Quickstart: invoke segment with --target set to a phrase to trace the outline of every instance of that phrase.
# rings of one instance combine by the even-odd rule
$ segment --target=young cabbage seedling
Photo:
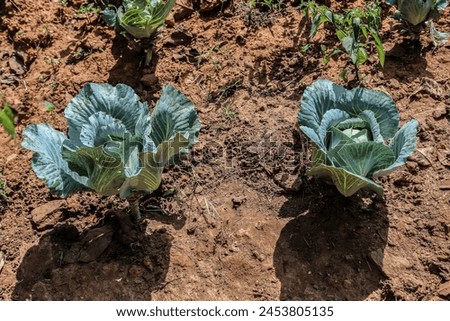
[[[114,87],[108,84],[95,84],[91,83],[84,86],[78,95],[73,98],[64,112],[68,123],[68,135],[58,131],[47,124],[29,125],[23,132],[24,139],[21,146],[34,152],[32,160],[32,167],[38,177],[44,180],[50,189],[60,196],[65,197],[75,192],[85,190],[93,190],[102,195],[116,195],[129,200],[132,212],[136,218],[140,218],[138,192],[152,193],[160,186],[163,168],[176,157],[189,151],[196,142],[201,127],[193,104],[186,96],[170,85],[164,87],[160,98],[151,114],[146,103],[142,103],[131,87],[121,84]]]
[[[416,145],[416,137],[418,122],[413,119],[405,124],[399,130],[399,114],[395,104],[391,97],[380,91],[358,88],[348,90],[327,80],[318,80],[305,90],[301,103],[301,109],[298,115],[301,130],[314,144],[312,159],[312,168],[308,171],[309,175],[331,179],[339,191],[345,196],[351,196],[359,190],[365,188],[375,191],[379,196],[383,195],[383,188],[371,179],[388,174],[405,163],[407,158],[413,153]]]
[[[450,33],[442,32],[438,31],[435,27],[432,18],[440,18],[440,11],[444,10],[448,5],[448,0],[386,0],[386,3],[397,6],[398,10],[395,15],[396,18],[406,20],[411,26],[420,26],[424,25],[428,30],[433,43],[437,46],[444,45],[448,40]]]

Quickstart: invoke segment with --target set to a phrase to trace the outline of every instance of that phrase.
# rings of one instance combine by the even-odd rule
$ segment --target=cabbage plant
[[[32,167],[37,176],[45,181],[49,188],[62,198],[77,191],[92,190],[106,196],[118,194],[121,198],[129,199],[136,217],[140,216],[137,202],[130,201],[136,199],[136,192],[153,192],[159,187],[164,166],[181,154],[189,152],[193,145],[197,142],[200,126],[193,103],[183,94],[170,85],[164,87],[161,96],[151,114],[146,103],[141,102],[131,87],[121,84],[116,86],[90,83],[84,86],[78,95],[71,100],[64,112],[68,125],[68,136],[46,124],[34,124],[27,126],[23,133],[23,147],[34,152],[32,160]]]
[[[440,11],[444,10],[448,5],[448,0],[386,0],[386,3],[397,6],[398,10],[396,16],[409,22],[411,25],[416,26],[424,23],[430,32],[430,36],[435,44],[438,45],[444,44],[450,36],[450,33],[439,32],[435,27],[431,19],[440,17]]]
[[[298,116],[301,131],[314,143],[312,158],[312,168],[308,171],[309,175],[331,179],[339,191],[345,196],[350,196],[362,188],[375,191],[378,195],[383,196],[383,188],[372,179],[389,173],[405,163],[408,156],[412,154],[415,148],[418,122],[413,119],[405,124],[399,130],[399,113],[392,98],[383,92],[361,88],[348,90],[327,80],[318,80],[305,90],[301,103],[301,109]]]
[[[157,29],[161,27],[175,4],[176,0],[124,0],[119,8],[111,8],[104,10],[103,15],[106,22],[110,25],[119,29],[123,29],[134,37],[139,39],[151,37]]]

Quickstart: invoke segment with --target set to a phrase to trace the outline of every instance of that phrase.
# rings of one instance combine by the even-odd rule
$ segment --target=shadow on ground
[[[379,288],[384,276],[377,266],[370,260],[370,253],[378,249],[384,249],[386,244],[388,227],[387,210],[384,203],[358,197],[344,198],[332,187],[324,186],[310,188],[308,194],[292,196],[280,209],[280,216],[293,218],[283,229],[277,242],[274,255],[274,264],[277,276],[281,282],[280,300],[362,300],[375,290]]]
[[[169,232],[164,228],[148,233],[145,224],[132,224],[128,216],[124,216],[112,214],[97,225],[80,233],[75,226],[68,224],[63,224],[56,227],[49,233],[40,238],[39,243],[28,250],[18,270],[17,275],[18,282],[12,296],[13,300],[151,300],[153,291],[160,289],[165,286],[165,279],[169,265],[169,253],[173,239]]]

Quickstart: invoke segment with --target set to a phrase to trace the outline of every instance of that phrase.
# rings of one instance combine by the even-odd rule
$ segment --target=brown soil
[[[374,57],[363,69],[362,81],[358,84],[351,72],[347,84],[338,77],[342,69],[351,67],[344,56],[334,59],[325,67],[320,56],[320,43],[332,44],[331,31],[323,30],[314,38],[310,52],[303,54],[299,48],[307,43],[305,22],[297,9],[289,4],[275,11],[249,10],[245,2],[237,1],[216,7],[213,1],[197,1],[192,11],[180,5],[155,43],[154,56],[150,67],[143,66],[143,55],[101,20],[98,14],[77,14],[75,10],[92,1],[7,0],[0,26],[0,91],[16,112],[18,137],[12,141],[1,131],[0,160],[8,200],[0,205],[0,246],[5,262],[0,275],[0,298],[4,300],[387,300],[448,300],[450,282],[450,113],[450,47],[433,48],[425,34],[415,43],[395,27],[400,24],[389,17],[393,10],[385,7],[382,36],[388,53],[385,69],[381,69]],[[31,153],[20,147],[21,132],[27,124],[46,122],[61,130],[65,130],[64,107],[86,82],[127,83],[151,106],[159,96],[162,85],[172,83],[195,102],[203,126],[199,142],[189,160],[167,169],[161,189],[142,202],[143,220],[133,224],[125,213],[127,204],[115,197],[104,197],[84,192],[59,201],[35,175],[31,168]],[[325,78],[350,87],[359,85],[388,91],[397,102],[403,122],[413,117],[419,120],[418,148],[406,165],[381,181],[386,193],[383,202],[368,196],[342,197],[334,187],[304,175],[309,165],[310,144],[299,132],[296,119],[303,90],[317,78]],[[448,8],[439,22],[440,29],[449,31],[450,13]],[[48,112],[44,107],[45,100],[55,105],[55,112]]]

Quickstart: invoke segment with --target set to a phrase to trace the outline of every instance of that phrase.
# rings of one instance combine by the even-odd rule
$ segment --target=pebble
[[[401,271],[405,269],[411,268],[412,264],[405,258],[391,254],[390,252],[386,253],[383,249],[379,249],[375,251],[372,251],[369,256],[375,265],[377,265],[380,270],[388,277],[393,275],[397,275]]]
[[[246,199],[245,198],[237,197],[233,197],[232,200],[233,205],[233,209],[236,209],[244,203]]]
[[[267,257],[263,254],[262,254],[255,250],[252,250],[252,254],[258,261],[263,262],[266,258]]]
[[[432,115],[434,119],[438,119],[444,117],[448,112],[445,106],[440,106],[433,110]]]
[[[141,77],[140,81],[141,79],[142,84],[148,87],[151,87],[158,82],[158,79],[155,74],[145,74]]]
[[[64,204],[65,204],[65,200],[54,200],[46,203],[40,206],[39,206],[31,211],[31,218],[33,222],[37,227],[38,230],[43,229],[48,226],[52,224],[50,218],[51,215],[56,211]]]
[[[407,161],[406,163],[406,167],[411,171],[415,172],[418,168],[418,163],[413,161]]]
[[[438,291],[437,290],[438,295],[443,297],[448,298],[450,299],[450,281],[447,281],[439,286]]]

